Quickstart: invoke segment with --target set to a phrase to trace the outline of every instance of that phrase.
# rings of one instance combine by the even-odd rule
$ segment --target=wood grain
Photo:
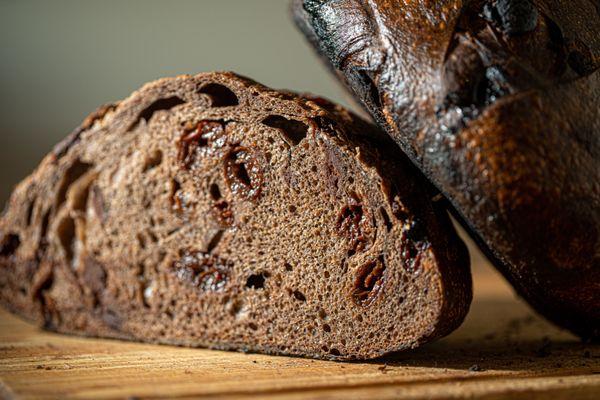
[[[65,336],[44,332],[0,310],[0,396],[7,398],[69,398],[82,399],[105,398],[240,398],[291,399],[308,398],[331,399],[393,399],[437,399],[467,397],[489,399],[600,399],[600,346],[583,344],[569,334],[550,325],[535,315],[493,271],[475,274],[475,298],[469,317],[463,326],[449,337],[420,349],[391,356],[375,362],[361,363],[339,363],[296,358],[257,355],[151,345]]]

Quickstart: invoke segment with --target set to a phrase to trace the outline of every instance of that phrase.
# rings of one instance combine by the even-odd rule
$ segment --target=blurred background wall
[[[233,70],[272,87],[315,92],[335,100],[343,101],[343,93],[312,53],[290,21],[287,0],[101,0],[0,0],[0,201],[4,203],[13,185],[32,170],[51,147],[80,123],[87,114],[103,103],[122,98],[146,82],[160,77],[214,70]]]
[[[103,103],[124,98],[144,83],[161,77],[215,70],[232,70],[252,78],[271,87],[313,92],[349,106],[346,95],[315,56],[291,22],[288,10],[288,0],[104,0],[0,0],[0,204],[4,203],[15,184],[34,169],[44,155],[83,120],[87,114]],[[481,254],[472,251],[474,264],[481,265]]]

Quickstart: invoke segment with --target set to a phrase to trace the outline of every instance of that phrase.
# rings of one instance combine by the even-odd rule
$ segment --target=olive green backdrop
[[[32,170],[53,145],[66,135],[100,104],[122,98],[146,82],[160,77],[214,70],[233,70],[272,87],[314,92],[343,103],[343,93],[316,58],[293,25],[289,16],[288,0],[101,0],[0,0],[0,200],[3,204],[13,185]]]

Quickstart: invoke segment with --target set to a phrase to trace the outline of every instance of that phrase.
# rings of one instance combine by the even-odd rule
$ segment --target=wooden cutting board
[[[600,399],[600,346],[583,344],[569,334],[550,325],[535,315],[511,290],[495,272],[475,273],[475,297],[470,314],[463,326],[449,337],[420,349],[365,363],[343,363],[151,345],[63,336],[42,331],[0,310],[0,398],[113,398],[117,399],[156,398],[228,398],[294,399],[303,398],[340,399],[362,398],[377,399],[401,398],[412,399],[435,399],[465,397],[492,399],[514,398],[541,399]]]

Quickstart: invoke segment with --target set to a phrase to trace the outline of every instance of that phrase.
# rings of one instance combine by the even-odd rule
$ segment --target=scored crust
[[[16,188],[0,222],[0,302],[11,310],[47,328],[61,332],[171,344],[342,359],[365,359],[416,346],[451,332],[463,321],[472,296],[467,249],[457,236],[443,208],[431,201],[430,187],[390,141],[369,124],[325,100],[270,90],[252,81],[229,73],[209,73],[160,80],[146,85],[124,101],[100,108],[44,159],[38,169]]]

